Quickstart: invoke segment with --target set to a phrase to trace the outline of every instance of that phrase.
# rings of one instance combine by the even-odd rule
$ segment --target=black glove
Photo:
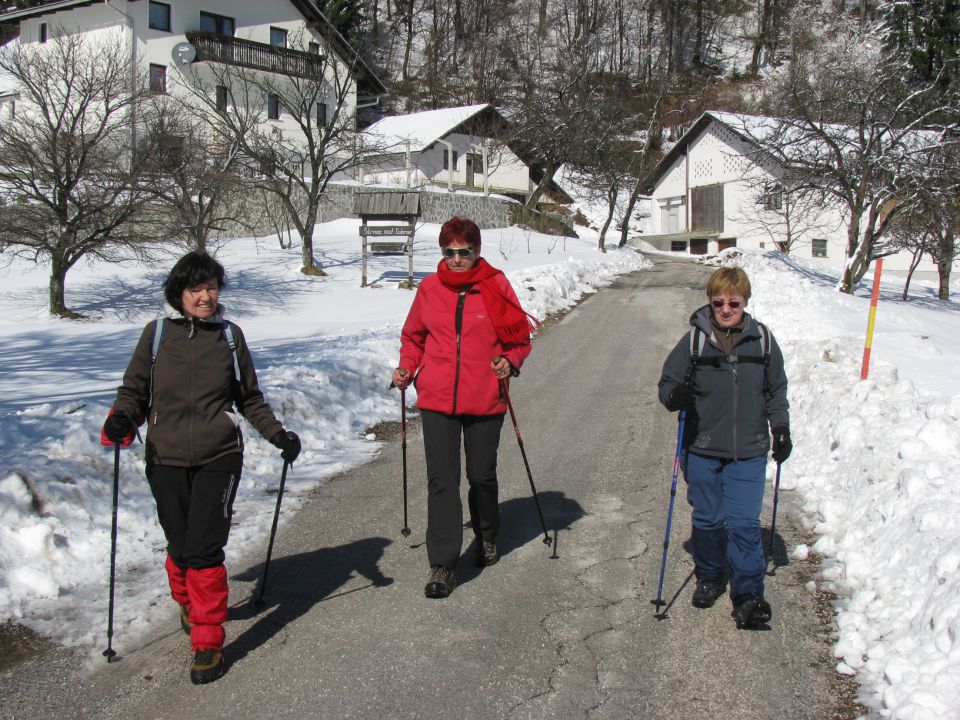
[[[103,425],[103,431],[107,439],[114,443],[119,443],[124,440],[129,433],[134,430],[134,424],[126,415],[119,413],[114,413],[107,418]]]
[[[781,426],[772,429],[772,457],[775,462],[782,463],[786,461],[790,455],[792,450],[792,444],[789,427],[787,426]]]
[[[301,450],[301,442],[297,434],[291,431],[282,430],[273,437],[270,441],[273,445],[281,450],[281,456],[284,461],[292,464],[298,456]]]
[[[672,412],[683,410],[693,410],[695,407],[695,396],[693,390],[689,385],[683,384],[678,384],[672,389],[668,398],[667,408]]]

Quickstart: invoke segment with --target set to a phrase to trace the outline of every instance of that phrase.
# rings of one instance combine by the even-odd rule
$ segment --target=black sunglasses
[[[449,259],[458,256],[462,258],[468,258],[475,252],[475,248],[470,247],[466,248],[455,248],[445,247],[441,249],[443,257]]]
[[[711,303],[714,308],[719,309],[726,305],[735,310],[741,307],[742,303],[739,301],[731,301],[713,300]]]

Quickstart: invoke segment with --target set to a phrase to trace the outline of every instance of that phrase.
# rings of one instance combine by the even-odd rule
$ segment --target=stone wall
[[[441,224],[455,215],[471,218],[481,228],[510,227],[510,208],[519,204],[502,196],[486,196],[481,193],[456,192],[452,193],[443,190],[423,189],[420,195],[420,221]],[[353,195],[359,188],[368,192],[378,189],[373,186],[341,185],[332,183],[327,187],[321,207],[321,221],[328,221],[343,217],[357,217],[352,213]]]

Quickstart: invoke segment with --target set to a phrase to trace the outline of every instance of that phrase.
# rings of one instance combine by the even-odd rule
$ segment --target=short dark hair
[[[441,247],[446,247],[456,240],[460,240],[467,244],[479,249],[481,245],[480,229],[475,222],[467,218],[454,216],[444,224],[441,228],[439,236],[439,243]]]
[[[220,289],[226,286],[225,271],[222,265],[206,252],[198,251],[191,251],[179,259],[168,275],[164,283],[164,292],[167,303],[179,312],[183,313],[182,298],[184,289],[215,280]]]

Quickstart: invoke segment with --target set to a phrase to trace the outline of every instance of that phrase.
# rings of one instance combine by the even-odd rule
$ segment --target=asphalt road
[[[557,537],[556,549],[545,546],[516,440],[508,420],[502,434],[500,462],[502,525],[500,563],[481,571],[473,567],[473,546],[466,543],[458,571],[460,585],[448,600],[428,600],[422,595],[428,572],[424,545],[425,491],[422,439],[414,422],[409,437],[411,537],[402,538],[400,442],[392,439],[377,460],[329,481],[277,535],[264,611],[256,613],[249,604],[263,553],[232,570],[227,674],[213,685],[194,687],[188,682],[189,644],[179,631],[172,601],[169,627],[113,664],[82,662],[76,654],[51,651],[0,675],[0,716],[86,718],[584,718],[833,718],[841,699],[829,651],[829,619],[804,587],[811,566],[786,559],[792,529],[785,515],[779,520],[775,554],[782,564],[766,585],[775,616],[766,630],[737,631],[726,598],[707,611],[690,606],[692,563],[684,547],[690,528],[682,481],[678,494],[665,583],[666,619],[656,619],[650,599],[656,596],[677,423],[656,401],[656,384],[663,359],[684,330],[689,313],[700,303],[708,270],[693,263],[664,259],[589,298],[541,336],[511,392],[547,524]]]

